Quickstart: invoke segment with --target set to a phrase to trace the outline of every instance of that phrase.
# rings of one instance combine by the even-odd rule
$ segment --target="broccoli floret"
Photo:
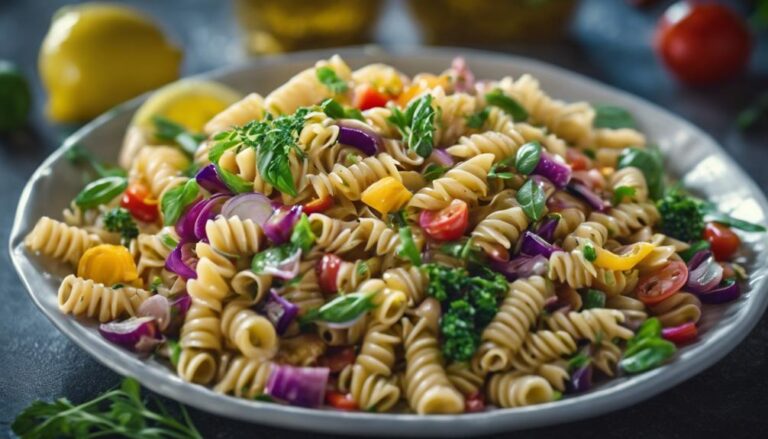
[[[425,268],[429,278],[429,283],[427,291],[429,295],[442,302],[461,295],[469,275],[465,269],[459,268],[455,268],[434,264],[426,264]]]
[[[475,310],[466,300],[460,299],[452,302],[449,308],[442,317],[440,323],[441,332],[443,336],[443,352],[446,358],[457,361],[467,361],[472,357],[479,343],[479,335],[474,323],[474,318]]]
[[[674,190],[666,193],[664,197],[657,202],[657,206],[661,217],[661,226],[662,232],[669,236],[685,241],[692,241],[700,238],[704,228],[704,219],[701,210],[701,202],[678,191]]]
[[[132,239],[137,237],[139,233],[138,228],[135,222],[128,211],[124,208],[116,207],[105,213],[104,218],[104,224],[106,229],[111,232],[120,233],[124,245],[127,245]]]

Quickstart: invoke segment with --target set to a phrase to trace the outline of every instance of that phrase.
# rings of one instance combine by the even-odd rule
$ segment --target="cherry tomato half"
[[[151,198],[148,188],[141,184],[134,183],[127,188],[121,199],[120,205],[131,213],[138,220],[146,222],[152,222],[156,221],[159,215],[158,204],[157,200]]]
[[[704,233],[704,237],[710,244],[712,253],[717,261],[725,261],[730,259],[739,248],[741,244],[740,238],[729,227],[716,223],[708,223],[705,228]]]
[[[347,366],[353,364],[355,361],[356,355],[354,347],[348,346],[342,347],[332,347],[327,350],[323,356],[318,359],[318,366],[323,367],[328,367],[331,373],[339,373]]]
[[[474,413],[483,412],[485,409],[485,402],[483,396],[480,392],[476,392],[467,396],[465,402],[465,413]]]
[[[640,281],[636,290],[638,299],[647,305],[652,305],[657,304],[677,292],[687,283],[688,271],[686,264],[680,261],[670,261],[661,270],[643,277]]]
[[[420,226],[423,228],[427,235],[434,239],[449,241],[459,239],[464,233],[468,225],[469,217],[469,211],[467,203],[462,200],[454,199],[450,205],[442,209],[435,211],[422,211],[419,220]]]
[[[728,78],[742,71],[748,63],[752,46],[752,38],[745,20],[725,5],[707,2],[697,3],[690,1],[680,1],[669,7],[658,23],[655,43],[657,52],[670,70],[684,82],[696,85],[711,84]]]
[[[336,293],[338,289],[337,284],[337,280],[338,274],[342,261],[338,256],[327,252],[316,264],[315,269],[317,275],[319,288],[325,293],[329,294]]]
[[[326,197],[313,199],[313,200],[303,204],[303,212],[308,215],[314,213],[318,213],[323,212],[328,209],[333,205],[333,198],[330,196],[324,196]]]
[[[377,107],[384,107],[391,98],[387,95],[378,91],[372,87],[368,86],[358,92],[355,98],[356,107],[361,110],[365,110]]]
[[[351,394],[345,394],[335,391],[327,391],[325,397],[327,404],[339,410],[352,411],[358,410],[359,408],[358,404],[353,399]]]
[[[694,322],[689,322],[675,327],[665,328],[662,331],[662,337],[678,345],[684,344],[693,341],[698,336],[698,331]]]
[[[577,171],[590,169],[593,167],[592,162],[590,158],[580,151],[574,148],[567,148],[566,153],[566,162],[569,163],[573,171]]]

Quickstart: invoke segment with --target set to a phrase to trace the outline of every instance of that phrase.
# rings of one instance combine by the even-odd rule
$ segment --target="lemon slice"
[[[187,79],[172,83],[157,90],[149,98],[135,113],[132,124],[152,131],[152,117],[157,116],[162,116],[185,127],[189,132],[200,133],[207,122],[230,105],[241,99],[242,95],[236,91],[222,84],[211,81],[192,79]]]

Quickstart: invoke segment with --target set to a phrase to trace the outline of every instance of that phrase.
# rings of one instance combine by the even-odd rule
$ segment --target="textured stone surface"
[[[585,2],[575,21],[573,42],[557,46],[506,46],[497,49],[542,59],[578,71],[642,96],[680,114],[713,135],[763,188],[768,187],[768,173],[764,172],[768,155],[768,126],[746,134],[735,128],[734,118],[760,90],[768,89],[768,83],[754,74],[715,89],[693,90],[675,86],[657,65],[644,39],[650,36],[654,15],[635,15],[619,1],[606,2],[594,0]],[[695,378],[634,407],[593,419],[514,434],[518,437],[554,438],[637,437],[760,437],[768,422],[764,409],[768,403],[768,317],[726,358]],[[33,400],[65,396],[76,402],[86,400],[117,384],[121,378],[104,367],[61,335],[32,304],[11,266],[6,250],[0,253],[0,434],[4,438],[15,414]],[[0,139],[0,173],[3,177],[3,189],[0,193],[0,242],[7,243],[13,212],[23,184],[36,167],[64,138],[68,129],[50,127],[42,118],[43,93],[40,89],[35,67],[37,52],[52,12],[65,2],[58,0],[1,0],[0,5],[0,57],[18,62],[34,83],[36,104],[30,129]],[[216,0],[154,1],[130,1],[155,15],[185,47],[185,73],[196,73],[243,59],[229,7]],[[233,421],[193,410],[193,418],[205,437],[254,437],[297,438],[309,435]],[[388,43],[402,41],[393,35],[404,35],[409,42],[418,35],[402,21],[402,10],[390,9],[385,23],[402,27],[403,32],[380,31],[380,39]],[[751,71],[765,75],[767,66],[761,53]],[[759,50],[765,51],[765,37]],[[598,3],[607,7],[597,10]]]

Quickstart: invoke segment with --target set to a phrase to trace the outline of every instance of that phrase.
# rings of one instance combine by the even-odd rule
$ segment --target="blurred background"
[[[140,15],[106,12],[93,3],[62,9],[81,2],[58,0],[0,0],[0,171],[4,179],[0,199],[8,213],[0,217],[0,241],[7,242],[12,212],[24,184],[39,163],[79,126],[118,103],[181,77],[290,51],[348,45],[412,46],[423,44],[479,48],[535,58],[570,69],[651,100],[693,122],[714,137],[766,189],[768,176],[764,171],[768,143],[768,0],[683,1],[617,0],[136,0],[113,2],[137,10]],[[596,419],[538,431],[536,437],[555,437],[566,433],[571,438],[600,436],[625,438],[656,433],[665,437],[688,437],[697,432],[741,437],[767,425],[761,408],[768,402],[768,383],[753,378],[766,372],[768,353],[768,319],[763,319],[753,335],[717,366],[682,385],[636,407]],[[15,414],[34,400],[65,396],[75,401],[85,401],[117,383],[120,379],[61,336],[33,306],[12,269],[6,253],[1,252],[0,281],[4,303],[0,320],[0,410],[0,437],[4,435]],[[192,415],[206,437],[250,437],[257,431],[273,437],[293,437],[292,433],[225,420],[194,411]],[[705,400],[721,401],[716,407],[705,407]],[[692,405],[706,423],[691,414]],[[674,419],[674,424],[647,420]],[[139,66],[137,74],[123,65]]]

